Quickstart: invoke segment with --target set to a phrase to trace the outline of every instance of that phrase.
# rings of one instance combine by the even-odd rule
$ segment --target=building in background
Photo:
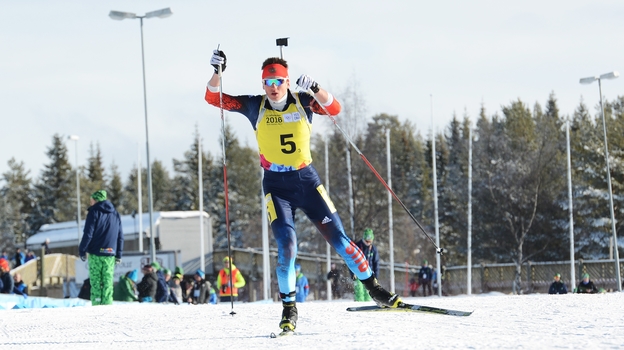
[[[201,256],[199,211],[162,211],[153,213],[153,228],[156,251],[174,251],[179,252],[179,258],[185,271],[193,271],[199,268]],[[59,223],[43,225],[37,233],[26,240],[26,248],[36,251],[40,249],[42,244],[48,239],[51,252],[78,255],[78,232],[75,221]],[[124,236],[124,254],[139,253],[139,229],[138,216],[124,215],[121,218]],[[208,213],[203,212],[204,244],[205,265],[203,270],[210,274],[214,270],[212,257],[213,249],[213,240],[211,218]],[[149,255],[150,247],[150,239],[149,234],[150,230],[149,215],[143,214],[142,218],[143,240],[143,252]],[[81,239],[84,219],[81,223],[80,235]]]

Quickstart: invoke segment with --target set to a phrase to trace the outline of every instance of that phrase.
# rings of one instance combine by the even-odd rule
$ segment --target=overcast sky
[[[290,64],[290,74],[294,79],[304,72],[317,80],[325,88],[337,95],[356,82],[358,93],[366,99],[366,118],[384,112],[412,122],[425,137],[431,128],[431,98],[433,94],[434,126],[439,133],[455,114],[476,117],[483,102],[489,116],[518,97],[531,107],[537,102],[544,106],[549,94],[554,91],[562,114],[572,114],[582,98],[593,113],[599,101],[598,84],[579,85],[579,78],[624,69],[624,47],[622,43],[624,3],[620,1],[533,1],[514,2],[489,0],[424,2],[416,1],[271,1],[131,1],[2,1],[0,15],[0,172],[5,172],[11,156],[24,163],[34,179],[39,176],[53,134],[78,135],[78,163],[85,165],[90,144],[99,142],[107,168],[115,161],[125,179],[136,162],[139,143],[145,163],[145,128],[139,19],[115,21],[108,17],[109,10],[143,13],[171,6],[174,15],[165,19],[152,18],[144,20],[144,36],[151,159],[160,159],[171,171],[173,158],[181,158],[190,145],[197,124],[207,150],[220,156],[220,111],[204,102],[205,85],[211,74],[210,55],[218,44],[229,59],[223,78],[224,92],[232,94],[261,94],[260,69],[263,59],[280,54],[275,38],[291,37],[283,56]],[[240,114],[225,114],[243,143],[255,147],[254,135],[247,120]],[[609,100],[624,93],[624,78],[603,82],[603,95]],[[73,141],[68,144],[72,165],[76,161]],[[316,132],[324,132],[323,123],[317,123]]]

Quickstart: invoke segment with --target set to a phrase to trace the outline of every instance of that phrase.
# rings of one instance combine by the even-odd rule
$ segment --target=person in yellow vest
[[[246,282],[239,269],[235,266],[233,262],[230,262],[230,258],[226,256],[223,260],[224,268],[220,270],[217,279],[217,287],[219,290],[220,302],[224,302],[237,301],[238,295],[238,289],[245,286]],[[230,283],[230,273],[232,276],[232,280],[233,288]]]
[[[310,142],[312,133],[313,114],[337,116],[340,112],[341,106],[337,99],[306,74],[300,75],[296,82],[301,91],[290,91],[291,83],[287,61],[278,57],[266,58],[261,67],[261,84],[264,93],[260,95],[230,95],[223,93],[220,87],[221,76],[217,74],[226,70],[226,56],[223,51],[215,50],[210,63],[215,69],[207,85],[205,100],[211,105],[242,114],[247,118],[256,135],[261,166],[264,170],[263,187],[265,195],[268,219],[278,247],[276,272],[283,309],[279,327],[284,331],[294,331],[298,318],[296,303],[296,279],[295,262],[297,255],[297,238],[294,222],[296,209],[301,209],[324,238],[344,260],[349,269],[362,283],[374,301],[382,307],[397,307],[402,302],[399,296],[383,288],[376,279],[362,251],[347,235],[337,211],[312,163]]]

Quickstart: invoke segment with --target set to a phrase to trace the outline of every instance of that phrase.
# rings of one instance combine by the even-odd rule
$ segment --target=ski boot
[[[294,332],[298,318],[298,315],[295,300],[290,302],[283,302],[283,307],[282,318],[279,325],[280,329],[284,332]]]
[[[378,282],[374,275],[369,278],[361,281],[364,285],[368,291],[371,297],[379,307],[397,308],[402,301],[397,294],[388,291],[383,288]]]

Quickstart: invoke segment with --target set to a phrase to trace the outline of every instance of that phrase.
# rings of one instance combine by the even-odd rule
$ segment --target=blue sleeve
[[[80,243],[79,252],[79,256],[85,256],[87,252],[86,251],[93,236],[96,221],[97,221],[97,210],[90,210],[85,221],[85,225],[82,238]]]
[[[119,230],[117,240],[117,245],[116,258],[121,259],[122,257],[123,250],[124,246],[124,242],[123,231],[121,222],[119,214],[117,213],[116,217],[118,222],[119,228]]]
[[[240,113],[246,116],[249,121],[254,129],[257,121],[261,103],[263,99],[263,95],[243,95],[233,96],[224,94],[223,96],[224,100],[223,101],[224,109],[234,112]]]
[[[376,246],[373,246],[372,249],[373,249],[372,264],[371,268],[375,275],[375,276],[379,276],[379,256],[378,251]]]

